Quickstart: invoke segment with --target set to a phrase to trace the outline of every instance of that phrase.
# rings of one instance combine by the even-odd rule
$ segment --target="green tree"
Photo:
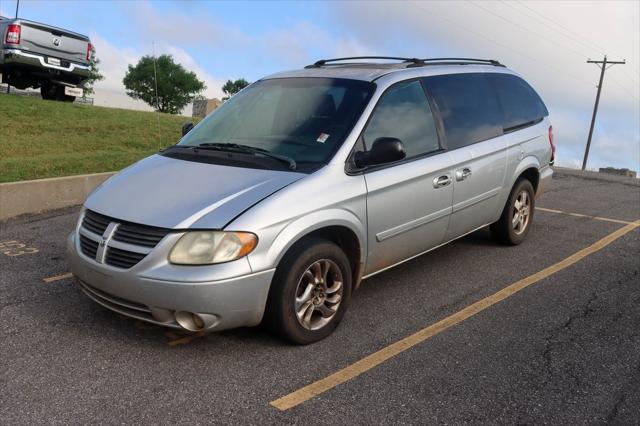
[[[227,95],[222,100],[226,100],[250,84],[250,83],[243,78],[241,78],[234,81],[230,80],[227,81],[222,88],[223,92]]]
[[[171,55],[164,54],[158,57],[148,56],[143,56],[136,66],[129,65],[128,70],[123,80],[128,95],[135,99],[140,99],[156,109],[157,111],[175,114],[180,112],[194,97],[206,88],[204,82],[199,80],[195,73],[187,70],[179,64],[175,63]],[[156,92],[156,73],[157,75],[157,95]]]
[[[98,65],[100,64],[100,60],[97,58],[96,53],[95,47],[93,47],[91,52],[90,59],[90,64],[89,77],[85,81],[83,87],[83,96],[92,95],[94,92],[93,84],[96,82],[104,79],[104,77],[99,71]]]

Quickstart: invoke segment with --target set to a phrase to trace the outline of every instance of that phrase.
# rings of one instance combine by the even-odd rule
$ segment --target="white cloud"
[[[125,4],[125,10],[131,16],[142,17],[135,20],[134,31],[139,31],[144,38],[155,41],[161,44],[175,44],[195,46],[204,45],[208,48],[223,48],[231,45],[235,46],[248,43],[249,39],[240,29],[226,25],[202,7],[198,6],[187,13],[180,11],[174,11],[162,13],[155,8],[150,1],[136,1]],[[181,5],[183,10],[189,6],[188,2],[182,2]]]

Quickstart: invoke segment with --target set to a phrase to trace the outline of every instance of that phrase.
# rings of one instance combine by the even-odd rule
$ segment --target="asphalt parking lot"
[[[233,330],[209,335],[179,333],[125,318],[104,309],[81,294],[69,276],[64,252],[65,238],[75,224],[78,208],[0,223],[0,424],[176,423],[305,424],[404,424],[462,423],[553,424],[640,424],[640,226],[640,185],[557,175],[549,191],[538,200],[533,227],[526,243],[510,248],[495,245],[485,229],[363,282],[338,330],[328,339],[308,347],[293,346],[268,335],[259,328]]]

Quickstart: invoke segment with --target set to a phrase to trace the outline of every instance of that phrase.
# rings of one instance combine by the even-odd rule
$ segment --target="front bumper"
[[[0,64],[5,65],[21,65],[36,68],[54,70],[59,71],[83,78],[88,77],[90,72],[90,66],[68,61],[61,61],[65,64],[57,65],[49,64],[46,56],[25,52],[20,49],[3,49],[0,58]]]
[[[94,301],[115,312],[144,321],[172,328],[185,328],[176,321],[176,314],[180,312],[196,313],[210,319],[202,330],[215,331],[244,326],[253,326],[259,324],[262,318],[274,269],[254,273],[250,272],[233,278],[200,281],[192,275],[184,281],[177,279],[185,268],[212,268],[216,266],[192,267],[176,266],[165,263],[159,270],[173,269],[167,280],[149,276],[149,270],[145,270],[143,262],[130,270],[120,269],[101,264],[83,255],[79,249],[76,239],[76,233],[72,233],[67,239],[67,248],[70,266],[81,290]]]

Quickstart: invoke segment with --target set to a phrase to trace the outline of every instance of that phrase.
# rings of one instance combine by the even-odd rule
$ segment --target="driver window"
[[[434,121],[429,104],[421,84],[417,79],[413,81],[398,83],[387,90],[378,103],[363,135],[365,149],[370,149],[374,141],[381,137],[391,137],[399,139],[403,143],[407,158],[416,157],[440,149]]]

